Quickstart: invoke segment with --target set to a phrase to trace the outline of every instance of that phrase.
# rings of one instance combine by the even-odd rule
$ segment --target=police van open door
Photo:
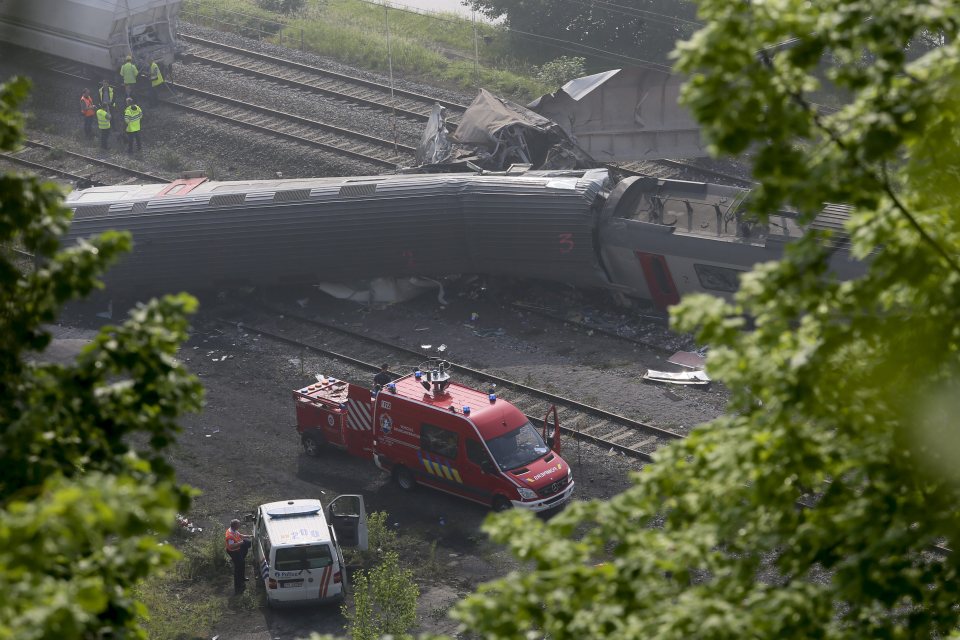
[[[327,521],[333,528],[340,546],[355,548],[365,551],[368,547],[368,530],[363,496],[357,495],[341,495],[334,499],[327,507]]]

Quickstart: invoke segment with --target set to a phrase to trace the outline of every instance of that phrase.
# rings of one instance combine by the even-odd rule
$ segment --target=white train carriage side
[[[700,291],[728,298],[738,289],[740,274],[760,262],[779,259],[785,245],[805,232],[789,214],[776,215],[765,224],[749,223],[741,210],[747,191],[718,185],[647,178],[628,178],[614,185],[606,169],[585,171],[530,171],[522,175],[486,174],[434,174],[228,182],[182,180],[170,185],[119,185],[72,192],[66,201],[76,215],[69,240],[114,228],[132,231],[135,250],[107,272],[107,285],[144,291],[207,289],[231,283],[253,284],[347,282],[378,277],[442,276],[457,273],[477,273],[541,279],[572,285],[613,290],[632,297],[649,299],[660,310],[678,302],[683,294]],[[865,267],[841,248],[832,255],[834,273],[843,279],[857,276]],[[813,225],[841,227],[844,211],[835,207],[827,209]]]
[[[747,190],[719,185],[652,178],[626,178],[611,191],[599,228],[599,250],[610,280],[630,295],[651,300],[660,310],[677,303],[682,295],[693,292],[707,293],[729,299],[739,287],[739,276],[758,263],[780,259],[785,243],[799,239],[806,231],[789,212],[772,215],[766,223],[751,221],[744,213]],[[810,228],[831,229],[834,233],[834,249],[830,258],[830,270],[835,277],[848,280],[863,273],[866,265],[853,259],[845,247],[846,238],[842,223],[848,215],[848,207],[828,204],[811,224]]]
[[[0,41],[59,57],[98,69],[116,72],[123,63],[127,55],[132,55],[138,62],[145,63],[156,60],[165,68],[172,64],[176,51],[176,29],[181,0],[0,0]]]

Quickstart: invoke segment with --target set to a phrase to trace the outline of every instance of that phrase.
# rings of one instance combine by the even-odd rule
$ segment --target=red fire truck
[[[539,431],[518,408],[496,396],[450,381],[448,362],[436,360],[376,391],[330,377],[318,377],[318,382],[293,392],[301,441],[307,454],[317,455],[323,447],[332,447],[373,461],[380,469],[391,474],[402,489],[412,490],[419,484],[450,493],[501,510],[515,506],[539,512],[557,507],[570,500],[574,487],[573,472],[560,455],[561,443],[556,409],[551,407]]]

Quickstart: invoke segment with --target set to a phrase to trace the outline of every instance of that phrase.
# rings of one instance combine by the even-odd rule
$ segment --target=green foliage
[[[256,0],[257,5],[264,10],[286,14],[291,14],[303,10],[306,5],[306,0]]]
[[[683,95],[717,153],[753,151],[760,187],[751,202],[760,215],[792,204],[808,222],[826,201],[856,205],[847,226],[852,254],[870,261],[864,277],[839,283],[828,272],[832,250],[823,234],[809,234],[789,248],[782,262],[762,264],[746,275],[733,303],[704,296],[689,297],[673,310],[674,326],[711,345],[708,370],[731,390],[728,413],[660,452],[627,492],[607,502],[576,503],[546,524],[518,510],[493,517],[485,528],[530,567],[485,586],[455,610],[467,628],[486,638],[850,638],[957,637],[960,553],[941,558],[923,552],[938,539],[956,550],[960,528],[960,460],[957,389],[960,343],[960,218],[957,175],[960,171],[960,6],[949,2],[893,0],[821,0],[813,11],[807,2],[748,3],[701,0],[701,15],[709,24],[680,48],[678,68],[691,77]],[[838,63],[827,70],[828,79],[852,98],[837,112],[821,113],[811,101],[821,60],[828,54]],[[944,45],[912,60],[904,55],[909,43],[923,32],[943,34]],[[800,498],[816,506],[798,509]]]
[[[383,554],[379,564],[368,571],[357,571],[353,577],[353,593],[354,607],[352,612],[345,604],[342,612],[349,622],[348,630],[351,640],[375,640],[389,634],[395,637],[407,637],[408,632],[416,623],[416,612],[419,589],[414,581],[412,571],[401,568],[398,553],[391,551]]]
[[[298,47],[302,38],[306,50],[384,73],[390,68],[386,35],[389,23],[393,71],[397,75],[426,78],[433,82],[446,82],[464,89],[477,89],[473,23],[453,15],[437,17],[388,8],[386,16],[382,5],[358,0],[333,0],[321,3],[314,2],[289,20],[278,11],[266,11],[252,0],[221,0],[213,7],[195,0],[185,4],[184,19],[226,30],[232,30],[249,37],[259,37],[258,32],[274,34],[273,41],[280,43],[281,28],[284,43]],[[508,40],[503,31],[492,25],[479,23],[477,27],[480,46],[479,85],[505,97],[526,100],[540,95],[551,89],[530,76],[528,65],[506,56],[509,51]]]
[[[99,287],[98,275],[130,246],[130,235],[109,232],[60,251],[59,238],[69,226],[70,214],[61,204],[62,195],[56,187],[29,177],[6,175],[0,178],[0,244],[38,256],[35,268],[0,253],[0,564],[0,638],[143,637],[137,618],[144,612],[132,593],[137,581],[177,557],[173,549],[158,543],[155,532],[170,531],[176,511],[187,508],[191,490],[174,484],[173,471],[163,455],[177,431],[175,420],[182,411],[200,408],[202,387],[174,359],[179,345],[186,338],[187,317],[197,302],[185,294],[139,305],[122,325],[105,327],[71,364],[44,363],[43,352],[52,339],[44,325],[55,321],[62,305]],[[19,144],[22,119],[16,109],[28,92],[28,81],[17,78],[0,86],[0,149],[9,150]]]
[[[547,60],[557,55],[563,55],[582,44],[591,66],[629,65],[639,60],[665,63],[677,40],[690,35],[694,26],[695,3],[684,0],[635,0],[630,3],[572,2],[564,0],[465,0],[467,4],[490,18],[504,18],[511,29],[511,37],[517,50],[525,52],[536,60]]]
[[[535,68],[536,77],[543,84],[555,88],[559,88],[571,80],[585,75],[585,64],[586,60],[584,57],[570,56],[561,56],[540,66]]]

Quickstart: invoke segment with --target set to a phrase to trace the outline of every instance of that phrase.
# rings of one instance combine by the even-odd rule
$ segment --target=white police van
[[[327,603],[340,602],[343,598],[347,582],[346,569],[340,545],[362,549],[367,549],[367,525],[363,497],[358,495],[344,495],[336,497],[325,509],[319,500],[311,499],[288,500],[261,505],[257,510],[252,544],[253,548],[254,575],[259,577],[266,590],[268,604]]]

